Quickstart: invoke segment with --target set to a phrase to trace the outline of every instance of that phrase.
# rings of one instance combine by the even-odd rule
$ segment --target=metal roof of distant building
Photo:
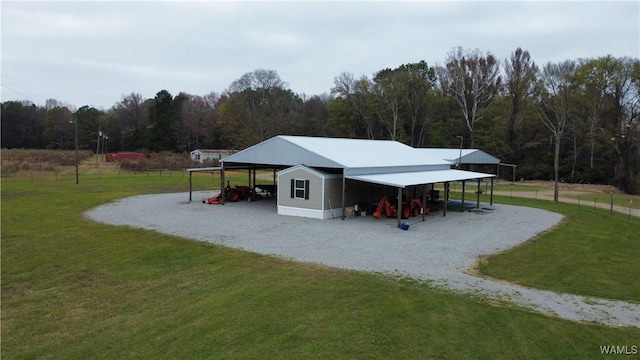
[[[192,150],[191,153],[195,152],[206,153],[215,153],[213,154],[222,153],[229,153],[236,152],[236,150],[222,149],[194,149],[196,150]]]
[[[469,164],[499,164],[501,160],[479,149],[462,149],[462,153],[460,149],[444,148],[420,148],[418,149],[434,156],[448,161],[453,164],[457,163],[460,158],[460,163]]]

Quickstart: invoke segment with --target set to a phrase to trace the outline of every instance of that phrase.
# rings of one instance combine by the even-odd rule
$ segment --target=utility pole
[[[75,173],[76,185],[80,184],[79,183],[79,164],[78,143],[78,122],[77,113],[74,113],[74,120],[72,121],[74,124],[74,130],[75,136],[74,134],[75,148]]]
[[[102,153],[104,156],[104,161],[106,161],[106,155],[107,143],[106,145],[108,138],[108,134],[107,136],[105,132],[105,134],[103,134],[102,149]]]
[[[459,140],[460,138],[460,147],[459,158],[457,164],[457,168],[460,169],[461,161],[462,152],[463,140],[464,139],[463,136],[456,136]]]
[[[96,167],[98,164],[98,157],[100,153],[100,139],[102,135],[100,128],[99,127],[98,136],[96,150]]]

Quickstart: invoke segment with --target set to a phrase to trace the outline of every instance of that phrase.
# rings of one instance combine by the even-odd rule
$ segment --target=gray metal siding
[[[410,166],[397,166],[377,167],[355,168],[345,169],[345,173],[347,176],[354,175],[361,175],[384,174],[399,173],[408,172],[425,171],[442,170],[446,170],[451,168],[451,164],[446,164],[440,165],[432,165]]]
[[[324,205],[325,209],[329,210],[339,208],[341,208],[342,204],[342,199],[341,195],[342,191],[342,176],[337,177],[329,178],[325,180],[325,186]]]

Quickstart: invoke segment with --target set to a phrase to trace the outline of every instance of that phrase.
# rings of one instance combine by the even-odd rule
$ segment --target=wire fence
[[[615,212],[627,214],[629,218],[633,216],[640,218],[640,196],[597,192],[589,192],[559,189],[559,202],[573,204],[584,207],[607,209],[611,214]],[[104,169],[97,168],[78,173],[79,182],[111,181],[119,179],[161,179],[165,185],[174,185],[178,188],[184,187],[185,192],[189,192],[189,174],[186,170],[156,169],[147,169],[143,171],[133,171],[117,169]],[[51,171],[22,171],[9,173],[5,172],[1,174],[1,182],[45,181],[75,182],[75,171],[67,169],[61,170],[55,169]],[[537,188],[512,183],[496,185],[494,189],[494,195],[525,198],[543,201],[553,201],[553,189],[545,188]],[[193,172],[191,180],[191,187],[193,191],[214,191],[220,189],[221,181],[219,172]],[[465,201],[471,202],[476,200],[477,192],[480,192],[482,202],[488,202],[491,189],[489,182],[484,182],[478,187],[476,183],[469,182],[466,186],[465,193]],[[235,185],[241,185],[248,184],[248,176],[242,172],[232,172],[226,171],[225,179]],[[461,183],[451,183],[450,194],[454,200],[460,195],[462,188]],[[440,183],[435,189],[443,190]],[[272,177],[271,172],[265,176]]]
[[[635,195],[621,194],[610,192],[596,192],[582,191],[567,189],[559,189],[558,194],[558,202],[572,204],[577,206],[588,207],[595,209],[607,209],[612,215],[614,212],[626,214],[630,218],[633,216],[640,218],[640,196]],[[551,188],[539,188],[510,183],[510,184],[495,185],[493,195],[502,196],[524,198],[543,201],[554,201],[554,190]],[[479,188],[476,183],[468,182],[465,187],[465,201],[475,201],[478,192],[480,192],[482,202],[488,202],[491,190],[490,182],[482,182]],[[461,197],[462,187],[460,183],[451,183],[450,193],[456,198]]]
[[[190,187],[190,179],[189,172],[185,169],[178,170],[170,169],[146,169],[142,171],[133,171],[116,168],[106,169],[95,168],[78,172],[78,182],[82,184],[115,181],[145,181],[150,180],[151,182],[183,189],[188,192]],[[1,182],[60,182],[75,183],[76,179],[75,170],[66,168],[47,171],[28,170],[1,174]],[[194,172],[191,176],[191,187],[193,191],[216,191],[220,189],[221,181],[219,170],[210,172]],[[225,171],[225,179],[233,185],[247,185],[249,180],[246,172]]]
[[[118,169],[116,170],[103,170],[97,169],[95,170],[79,172],[78,175],[79,179],[91,179],[133,177],[159,177],[166,176],[164,177],[180,176],[184,177],[188,176],[185,170],[155,169],[147,169],[143,171],[130,171]],[[43,171],[31,170],[8,173],[4,171],[1,175],[2,181],[45,181],[49,180],[58,181],[65,181],[70,179],[75,180],[76,175],[74,171],[53,169],[52,171]]]

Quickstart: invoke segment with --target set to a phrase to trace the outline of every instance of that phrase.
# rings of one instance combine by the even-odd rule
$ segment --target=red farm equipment
[[[410,215],[413,217],[418,216],[423,208],[423,206],[422,201],[418,198],[410,198],[408,201],[408,208],[410,211]],[[425,207],[424,210],[426,215],[430,214],[429,213],[429,207]]]
[[[228,182],[224,192],[225,193],[225,197],[224,201],[232,202],[236,202],[239,200],[243,200],[254,201],[262,199],[262,195],[258,194],[253,187],[236,185],[234,189],[230,187]],[[213,197],[203,199],[203,203],[214,204],[223,204],[222,193],[221,193]]]
[[[410,198],[406,200],[403,200],[402,204],[401,213],[401,218],[406,219],[410,217],[410,216],[414,217],[420,214],[423,207],[422,202],[419,198]],[[378,206],[376,210],[373,214],[374,218],[380,219],[383,213],[388,217],[397,217],[397,212],[396,208],[388,199],[385,194],[379,201]],[[425,208],[425,214],[429,214],[429,208]]]
[[[373,215],[374,218],[378,219],[382,218],[381,217],[383,211],[387,217],[396,217],[397,213],[396,209],[390,202],[387,198],[385,194],[380,200],[377,208]]]

